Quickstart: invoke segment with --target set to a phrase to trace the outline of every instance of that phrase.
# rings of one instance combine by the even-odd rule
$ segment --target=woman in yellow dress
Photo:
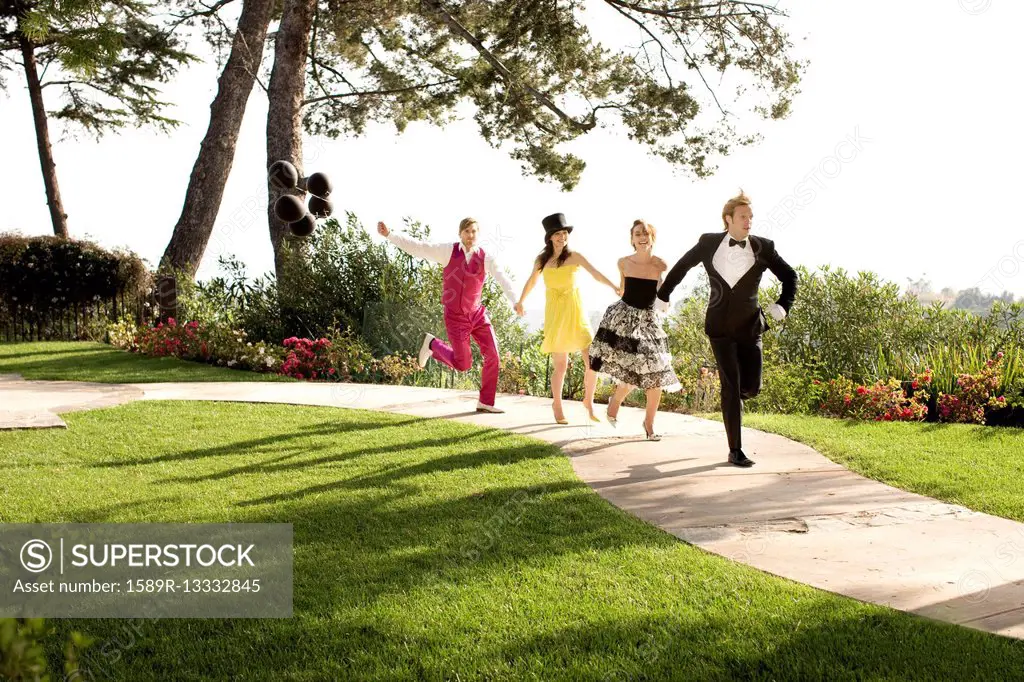
[[[621,297],[622,291],[612,281],[599,272],[579,253],[568,249],[568,239],[573,227],[566,224],[564,214],[558,213],[544,218],[542,222],[545,230],[545,247],[535,260],[532,274],[525,284],[521,297],[515,307],[517,314],[524,315],[524,300],[541,276],[545,280],[546,296],[544,334],[541,350],[552,355],[554,368],[551,381],[555,422],[567,425],[562,406],[562,391],[570,353],[581,352],[585,364],[584,397],[583,403],[592,421],[599,421],[592,411],[597,375],[589,366],[589,351],[594,335],[585,313],[576,282],[576,272],[582,267],[598,281],[609,286]]]

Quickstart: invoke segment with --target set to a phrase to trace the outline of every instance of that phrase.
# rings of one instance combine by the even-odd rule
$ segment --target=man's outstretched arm
[[[487,254],[485,258],[485,265],[487,273],[496,280],[512,306],[514,308],[518,300],[512,282],[499,265],[492,255]]]
[[[700,241],[680,258],[665,277],[664,281],[658,290],[658,298],[667,303],[673,291],[683,279],[687,272],[701,262],[702,248]]]
[[[425,259],[443,265],[447,265],[450,259],[454,242],[435,244],[427,243],[389,229],[383,222],[378,222],[378,232],[403,251],[413,256]]]

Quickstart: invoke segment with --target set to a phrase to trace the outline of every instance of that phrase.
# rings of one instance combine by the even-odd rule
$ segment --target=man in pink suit
[[[393,232],[382,221],[377,224],[378,233],[407,253],[443,265],[443,312],[449,345],[427,332],[419,353],[419,365],[424,368],[430,356],[458,371],[467,371],[472,365],[471,338],[475,341],[483,356],[482,383],[476,410],[501,414],[503,410],[494,405],[500,364],[496,338],[486,310],[481,304],[481,293],[487,274],[495,278],[513,307],[517,300],[512,283],[498,265],[493,256],[476,245],[479,229],[475,219],[465,218],[459,224],[460,241],[453,243],[430,244]]]

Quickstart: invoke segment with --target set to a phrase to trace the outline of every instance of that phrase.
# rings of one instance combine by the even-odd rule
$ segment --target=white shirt
[[[439,264],[446,268],[450,260],[453,250],[453,242],[431,244],[420,241],[390,230],[387,239],[404,251],[410,254]],[[511,281],[499,266],[493,256],[489,253],[485,253],[485,272],[496,280],[513,307],[518,301]],[[459,247],[463,252],[467,261],[480,249],[476,246],[471,250],[467,250],[460,240]]]
[[[755,265],[755,256],[749,237],[736,241],[740,242],[732,246],[729,245],[730,235],[726,232],[712,259],[712,265],[730,287],[734,287],[737,282]],[[769,314],[776,320],[782,320],[786,315],[786,310],[774,302],[768,309]]]
[[[730,286],[734,287],[739,280],[754,266],[755,258],[749,239],[738,240],[740,243],[733,246],[729,246],[730,235],[726,232],[712,259],[712,264],[714,268]]]

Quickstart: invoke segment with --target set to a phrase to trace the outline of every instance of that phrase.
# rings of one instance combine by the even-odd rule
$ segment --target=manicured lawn
[[[1024,522],[1024,429],[953,424],[870,422],[845,421],[812,416],[745,414],[744,426],[779,434],[809,445],[832,460],[862,475],[899,488],[1002,517]],[[705,415],[719,420],[720,415]]]
[[[31,343],[0,343],[0,374],[17,373],[27,380],[66,380],[108,383],[129,383],[191,381],[294,381],[279,375],[236,370],[198,363],[181,361],[175,358],[153,358],[119,350],[105,344],[85,342],[35,342]]]
[[[111,619],[57,621],[61,636],[73,627],[98,638],[89,656],[96,679],[133,680],[656,679],[697,680],[895,679],[1016,680],[1024,668],[1024,649],[1018,642],[842,598],[776,578],[691,547],[609,505],[576,478],[567,459],[555,447],[521,436],[448,422],[371,412],[255,404],[163,402],[67,414],[68,430],[0,432],[0,519],[4,522],[291,522],[295,529],[295,615],[292,619],[158,620],[135,623]]]

